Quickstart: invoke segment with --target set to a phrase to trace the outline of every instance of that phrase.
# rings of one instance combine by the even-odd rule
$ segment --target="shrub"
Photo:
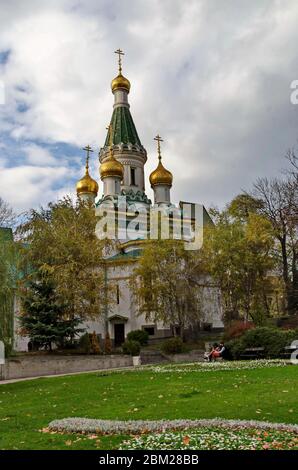
[[[250,311],[251,318],[252,318],[255,325],[256,326],[260,327],[269,326],[270,324],[271,318],[268,317],[268,313],[266,309],[263,307],[258,306],[258,308],[256,309],[252,309],[251,313]]]
[[[278,357],[284,352],[284,348],[292,343],[293,340],[297,339],[297,332],[289,330],[283,330],[267,327],[260,327],[246,331],[241,337],[233,339],[225,345],[235,360],[241,356],[247,348],[264,347],[264,355],[271,358]]]
[[[147,344],[148,343],[149,335],[147,331],[143,330],[135,330],[128,333],[127,338],[129,340],[137,341],[143,346]]]
[[[1,340],[1,336],[0,338],[0,341],[3,341],[4,346],[5,358],[7,358],[13,355],[13,351],[12,342],[10,340],[6,341],[5,340]]]
[[[80,347],[84,353],[89,354],[90,354],[91,348],[91,344],[89,332],[88,334],[87,332],[81,336],[79,342]]]
[[[107,332],[105,336],[104,345],[104,350],[105,354],[111,354],[112,352],[112,345],[109,333]]]
[[[91,337],[91,341],[92,351],[94,354],[100,354],[100,344],[98,338],[98,337],[95,331],[93,331],[93,333]]]
[[[164,353],[169,354],[177,354],[185,352],[186,349],[181,338],[179,337],[175,337],[169,339],[162,343],[161,348]]]
[[[224,336],[225,340],[229,340],[238,337],[242,336],[245,332],[254,328],[255,328],[254,324],[242,321],[234,321],[231,325],[226,331]]]
[[[239,337],[225,343],[226,353],[226,358],[231,359],[239,359],[242,353],[243,355],[245,348],[241,339]]]
[[[141,348],[141,346],[140,342],[133,340],[127,340],[122,346],[123,352],[124,354],[128,354],[132,356],[139,356]]]

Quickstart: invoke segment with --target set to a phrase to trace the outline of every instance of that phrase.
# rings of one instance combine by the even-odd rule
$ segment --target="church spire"
[[[147,159],[147,153],[140,140],[130,110],[130,106],[128,100],[128,96],[130,89],[130,83],[128,79],[123,76],[123,61],[124,53],[120,48],[115,51],[118,59],[118,74],[112,81],[111,87],[114,98],[113,112],[104,145],[101,149],[99,155],[100,163],[104,165],[105,162],[110,159],[110,151],[112,147],[114,159],[122,164],[124,170],[123,177],[121,181],[121,192],[126,195],[130,195],[134,201],[136,197],[147,204],[147,198],[145,190],[144,165]]]
[[[129,80],[122,75],[122,61],[121,56],[123,56],[124,52],[120,49],[117,50],[113,52],[117,54],[118,54],[118,76],[113,79],[111,85],[112,91],[115,95],[115,91],[120,90],[126,91],[128,95],[130,89],[130,85],[131,87]]]
[[[112,81],[111,86],[114,97],[114,103],[113,107],[114,109],[111,121],[113,132],[113,145],[126,144],[137,145],[141,148],[141,143],[129,109],[130,107],[128,100],[128,95],[131,87],[129,80],[122,75],[122,58],[125,54],[120,48],[113,52],[118,55],[118,74]],[[105,141],[105,147],[108,147],[110,139],[109,131]]]

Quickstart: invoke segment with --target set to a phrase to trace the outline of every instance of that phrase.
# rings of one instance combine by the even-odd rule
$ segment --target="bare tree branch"
[[[16,216],[13,211],[12,209],[7,202],[5,202],[0,196],[0,227],[9,227],[13,226],[16,220]]]

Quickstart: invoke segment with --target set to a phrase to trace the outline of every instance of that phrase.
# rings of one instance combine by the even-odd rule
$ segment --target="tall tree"
[[[289,149],[286,155],[286,158],[290,165],[288,169],[287,168],[286,173],[291,175],[294,179],[297,185],[298,183],[298,157],[294,149]]]
[[[32,279],[37,274],[47,278],[53,282],[58,296],[64,300],[69,318],[77,316],[83,319],[99,317],[104,308],[105,278],[104,274],[105,266],[103,260],[103,250],[105,242],[98,240],[95,234],[96,219],[93,207],[79,201],[74,203],[67,197],[55,203],[50,203],[47,209],[42,208],[38,211],[32,210],[26,223],[21,226],[20,233],[25,246],[23,253],[24,264],[32,268],[24,280]]]
[[[151,321],[156,322],[160,321],[170,326],[175,334],[175,327],[179,328],[181,337],[183,337],[185,327],[198,323],[202,316],[201,307],[201,289],[198,276],[199,267],[197,259],[191,251],[184,249],[184,243],[173,240],[159,240],[155,242],[148,242],[134,271],[131,284],[135,295],[139,301],[139,314],[145,314],[146,318]]]
[[[13,347],[13,336],[14,314],[14,299],[17,279],[16,270],[16,246],[13,241],[12,230],[0,228],[0,339],[4,342],[6,349],[6,353],[9,353]]]
[[[274,241],[270,223],[263,217],[253,212],[243,210],[243,198],[238,197],[230,204],[229,208],[221,212],[212,210],[215,226],[205,229],[203,250],[205,262],[205,268],[218,284],[221,290],[225,317],[230,318],[243,316],[247,319],[252,318],[257,322],[261,313],[269,315],[268,295],[270,291],[270,279],[268,275],[274,266],[275,262],[272,252]],[[249,207],[255,207],[248,198]],[[237,201],[240,205],[237,211]]]
[[[296,177],[290,175],[286,178],[269,180],[266,178],[262,178],[257,181],[254,186],[254,195],[262,204],[258,212],[269,220],[272,226],[274,235],[278,243],[283,277],[286,292],[287,304],[287,309],[289,313],[298,313],[298,307],[298,229],[298,183]]]

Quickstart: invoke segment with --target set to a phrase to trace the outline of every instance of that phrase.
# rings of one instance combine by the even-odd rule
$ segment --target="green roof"
[[[127,253],[118,253],[113,256],[109,258],[107,258],[107,261],[124,260],[131,258],[137,258],[141,256],[142,250],[140,249],[135,249]]]
[[[129,108],[120,106],[114,109],[112,116],[111,121],[113,136],[113,145],[123,144],[142,145],[139,138]],[[105,146],[109,146],[110,138],[110,131],[108,131],[105,143]]]

